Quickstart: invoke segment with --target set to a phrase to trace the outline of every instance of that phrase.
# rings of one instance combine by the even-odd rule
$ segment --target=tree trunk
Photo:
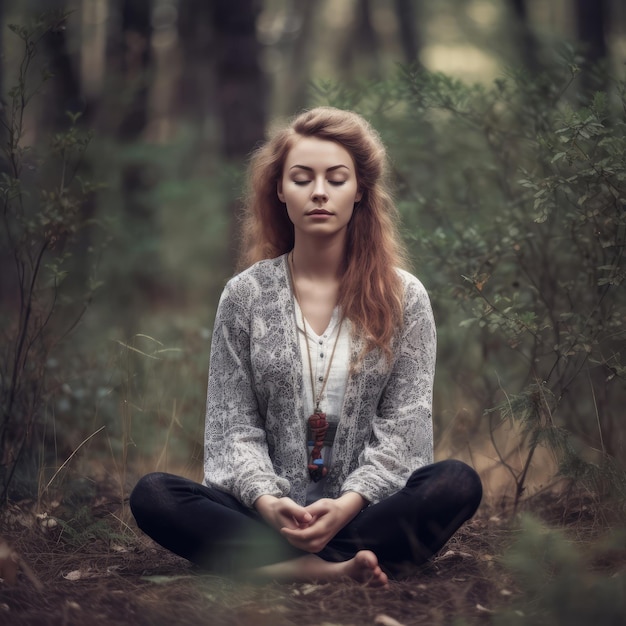
[[[259,63],[261,48],[256,36],[256,20],[261,8],[260,0],[211,1],[213,22],[215,34],[215,79],[218,126],[221,130],[220,141],[220,151],[224,159],[224,170],[228,179],[228,170],[241,171],[248,153],[264,138],[266,118],[266,84],[264,75]],[[233,190],[229,190],[232,198],[228,207],[231,224],[231,259],[234,264],[237,253],[237,244],[239,240],[240,206],[233,196]]]
[[[356,74],[365,76],[369,79],[378,80],[382,74],[381,69],[378,38],[373,24],[371,0],[356,0],[354,22],[350,35],[345,40],[345,44],[340,54],[340,66],[346,77],[348,79]],[[363,58],[367,65],[365,71],[356,66],[359,58]]]
[[[522,61],[527,70],[532,74],[537,74],[541,66],[537,53],[538,43],[535,37],[528,19],[528,14],[526,0],[510,0],[513,14],[515,18],[513,28],[515,41],[519,50]]]
[[[405,63],[415,68],[420,68],[419,52],[422,44],[420,34],[417,28],[417,17],[416,12],[418,0],[395,0],[394,3],[400,38]]]
[[[148,117],[148,106],[149,90],[152,66],[151,42],[152,28],[151,24],[152,8],[152,0],[123,0],[121,11],[121,17],[123,41],[122,71],[126,90],[132,94],[129,100],[129,105],[119,125],[118,134],[120,139],[130,141],[139,138],[147,125]]]
[[[576,12],[578,36],[580,41],[585,45],[586,58],[592,63],[598,62],[606,57],[607,51],[605,28],[608,18],[609,7],[607,0],[576,0]]]
[[[136,256],[123,280],[124,288],[119,293],[128,303],[141,304],[148,300],[152,305],[163,299],[163,293],[167,290],[161,281],[161,262],[158,250],[159,229],[154,209],[147,198],[158,177],[152,170],[154,166],[142,156],[135,159],[126,159],[121,170],[121,188],[124,216],[124,226],[127,236],[127,246],[133,246],[143,251]],[[117,126],[117,136],[122,143],[128,144],[141,142],[148,123],[149,100],[151,81],[154,74],[153,57],[151,50],[153,0],[121,0],[119,5],[121,48],[118,59],[122,92],[129,105],[123,110]],[[127,250],[126,254],[133,255],[133,250]]]
[[[246,157],[250,150],[264,135],[266,115],[266,84],[259,62],[261,47],[256,37],[256,20],[260,10],[260,2],[256,0],[231,0],[211,3],[213,11],[213,20],[216,38],[215,61],[217,113],[222,123],[221,144],[223,154],[227,159],[239,160]]]
[[[589,95],[598,90],[605,90],[607,86],[606,72],[600,66],[607,56],[606,29],[609,19],[609,0],[576,0],[575,6],[577,30],[578,37],[583,46],[583,51],[586,60],[584,64],[581,79],[582,92]]]
[[[212,3],[205,0],[186,0],[179,3],[178,24],[179,43],[181,54],[181,72],[178,84],[178,92],[175,106],[177,114],[189,120],[195,125],[202,126],[206,118],[211,116],[213,105],[211,96],[213,91],[213,70],[212,66],[215,47],[212,29]]]
[[[301,26],[298,34],[293,43],[293,48],[290,55],[290,67],[289,74],[291,85],[291,91],[288,101],[290,115],[304,108],[308,103],[308,86],[310,78],[310,46],[313,30],[316,6],[314,1],[301,3],[293,2],[294,8],[299,8]]]
[[[69,125],[68,112],[82,114],[81,124],[87,124],[91,116],[91,109],[83,98],[80,85],[78,60],[75,55],[70,54],[67,43],[67,32],[65,28],[58,28],[45,33],[44,42],[49,60],[49,67],[53,76],[49,83],[52,93],[51,99],[43,109],[43,123],[46,128],[57,130],[65,130]]]
[[[5,29],[4,20],[4,0],[0,0],[0,51],[4,50],[4,27]],[[4,102],[4,64],[0,62],[0,100]]]

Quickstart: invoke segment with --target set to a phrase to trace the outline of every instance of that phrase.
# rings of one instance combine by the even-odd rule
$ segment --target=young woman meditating
[[[476,471],[458,460],[433,461],[432,396],[436,346],[435,328],[428,295],[420,281],[403,269],[405,256],[396,227],[397,212],[386,187],[386,152],[375,130],[358,114],[322,106],[299,115],[253,154],[250,167],[242,271],[228,282],[221,297],[213,330],[206,410],[204,484],[169,474],[155,473],[142,477],[130,496],[130,505],[139,527],[164,547],[212,571],[280,581],[326,581],[346,577],[383,587],[407,566],[425,563],[477,509],[483,492]]]

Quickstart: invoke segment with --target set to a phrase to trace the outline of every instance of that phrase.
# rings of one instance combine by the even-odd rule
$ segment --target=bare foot
[[[382,570],[374,553],[368,550],[360,550],[352,559],[342,562],[332,562],[326,561],[315,555],[308,555],[291,560],[259,568],[247,573],[248,578],[260,581],[272,580],[278,582],[328,582],[341,579],[349,578],[373,587],[388,587],[388,577]]]
[[[366,550],[361,550],[350,560],[340,564],[344,569],[344,575],[353,579],[359,582],[365,583],[369,586],[378,587],[384,587],[388,585],[388,576],[382,570],[378,562],[378,558],[372,551]]]

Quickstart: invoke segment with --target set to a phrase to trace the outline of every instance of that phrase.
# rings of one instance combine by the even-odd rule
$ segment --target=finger
[[[303,524],[310,524],[313,520],[313,516],[306,510],[302,509],[302,510],[297,512],[297,514],[294,514],[294,518],[298,523]]]
[[[309,529],[307,528],[296,528],[294,529],[286,527],[280,528],[280,533],[284,536],[288,538],[296,538],[301,539],[304,531]]]
[[[328,544],[328,538],[322,537],[311,537],[304,539],[302,535],[296,536],[288,536],[292,534],[285,533],[284,536],[289,543],[295,547],[301,550],[312,553],[316,553],[323,549]]]
[[[297,520],[298,519],[292,517],[293,526],[290,528],[294,528],[302,529],[310,527],[310,526],[313,522],[313,520],[309,522],[301,522]]]
[[[329,507],[325,505],[322,501],[317,501],[307,506],[305,510],[309,512],[313,516],[317,516],[322,515],[328,512]]]
[[[301,523],[308,523],[312,520],[312,516],[310,512],[304,507],[300,506],[293,502],[288,502],[283,510],[283,512],[293,518],[296,522]]]

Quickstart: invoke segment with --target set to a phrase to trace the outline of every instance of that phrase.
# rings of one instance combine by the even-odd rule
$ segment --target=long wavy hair
[[[364,118],[353,112],[330,107],[318,107],[295,116],[289,125],[273,133],[269,140],[252,154],[249,166],[239,270],[263,259],[274,258],[290,251],[294,245],[294,227],[289,219],[285,205],[278,198],[277,187],[288,154],[298,137],[314,137],[337,142],[349,152],[354,160],[358,187],[363,192],[347,227],[345,258],[339,293],[339,303],[343,313],[352,323],[356,332],[364,336],[366,352],[377,347],[391,360],[393,338],[403,322],[403,288],[396,268],[406,266],[407,255],[398,231],[398,212],[388,190],[388,171],[386,150],[378,134]]]

